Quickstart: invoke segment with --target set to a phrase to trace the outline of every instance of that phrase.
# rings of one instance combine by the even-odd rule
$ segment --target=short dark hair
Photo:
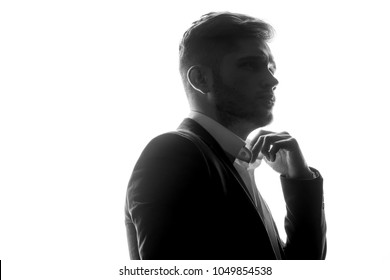
[[[203,65],[208,66],[215,70],[223,56],[237,48],[237,41],[242,39],[251,38],[257,38],[264,41],[268,41],[273,37],[274,31],[271,25],[259,19],[242,14],[226,12],[212,12],[202,16],[199,20],[194,22],[192,26],[184,33],[179,49],[180,57],[180,72],[185,82],[187,70],[193,65]]]

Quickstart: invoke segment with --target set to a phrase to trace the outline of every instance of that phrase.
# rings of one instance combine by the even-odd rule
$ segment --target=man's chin
[[[266,115],[256,116],[256,118],[251,122],[257,127],[255,128],[260,128],[268,125],[272,123],[273,119],[273,115],[272,112],[270,112]]]
[[[273,120],[273,116],[272,111],[262,112],[257,112],[254,114],[232,114],[225,111],[219,111],[218,115],[220,123],[227,127],[230,127],[238,123],[245,124],[249,125],[254,130],[258,128],[260,128],[270,124]]]

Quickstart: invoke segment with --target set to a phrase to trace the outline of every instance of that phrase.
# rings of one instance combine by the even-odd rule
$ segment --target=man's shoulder
[[[170,152],[171,150],[180,151],[192,151],[196,150],[196,146],[194,141],[180,133],[176,131],[170,131],[172,132],[167,132],[159,135],[153,138],[147,145],[144,150],[150,150],[154,152],[163,153]]]
[[[162,159],[166,160],[185,159],[191,159],[194,161],[203,159],[203,154],[202,147],[199,146],[194,136],[188,137],[185,133],[181,133],[177,131],[171,131],[159,135],[153,138],[146,146],[140,156],[139,160],[143,161],[146,160],[157,160]]]
[[[128,195],[130,200],[137,196],[146,194],[156,196],[162,196],[167,197],[167,195],[184,187],[191,183],[198,182],[202,182],[208,175],[208,165],[202,153],[197,146],[189,139],[175,132],[169,132],[157,136],[149,142],[141,154],[134,168],[128,187]]]

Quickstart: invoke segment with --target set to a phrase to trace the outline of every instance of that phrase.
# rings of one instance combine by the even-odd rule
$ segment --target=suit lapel
[[[251,202],[254,208],[257,212],[255,204],[244,182],[233,165],[235,158],[229,154],[227,154],[213,137],[200,125],[195,121],[187,117],[180,125],[177,130],[186,131],[196,135],[199,139],[205,143],[220,161],[234,176],[245,193],[246,193],[247,197]]]
[[[200,125],[195,121],[191,119],[187,118],[181,124],[178,128],[178,131],[188,132],[201,141],[212,153],[213,160],[218,160],[220,164],[218,165],[222,166],[229,171],[234,177],[243,191],[245,192],[247,198],[251,203],[254,210],[261,221],[265,232],[266,232],[265,224],[263,219],[259,213],[253,200],[243,180],[236,169],[233,164],[235,160],[234,157],[226,153],[214,138]],[[280,242],[278,246],[281,246]]]

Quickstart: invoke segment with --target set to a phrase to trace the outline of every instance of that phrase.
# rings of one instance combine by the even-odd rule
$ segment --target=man
[[[263,21],[244,15],[225,12],[206,14],[185,32],[180,47],[180,70],[191,111],[189,117],[182,122],[177,131],[158,136],[148,144],[136,164],[128,186],[125,213],[129,249],[131,259],[324,259],[326,252],[326,227],[323,206],[322,178],[318,171],[308,167],[296,140],[286,132],[278,133],[262,130],[249,144],[244,141],[251,131],[270,123],[272,119],[272,109],[275,101],[274,92],[278,82],[274,76],[276,66],[267,42],[272,37],[272,27]],[[285,226],[287,237],[286,244],[281,240],[269,209],[257,189],[254,178],[254,169],[263,160],[280,174],[287,211]]]

